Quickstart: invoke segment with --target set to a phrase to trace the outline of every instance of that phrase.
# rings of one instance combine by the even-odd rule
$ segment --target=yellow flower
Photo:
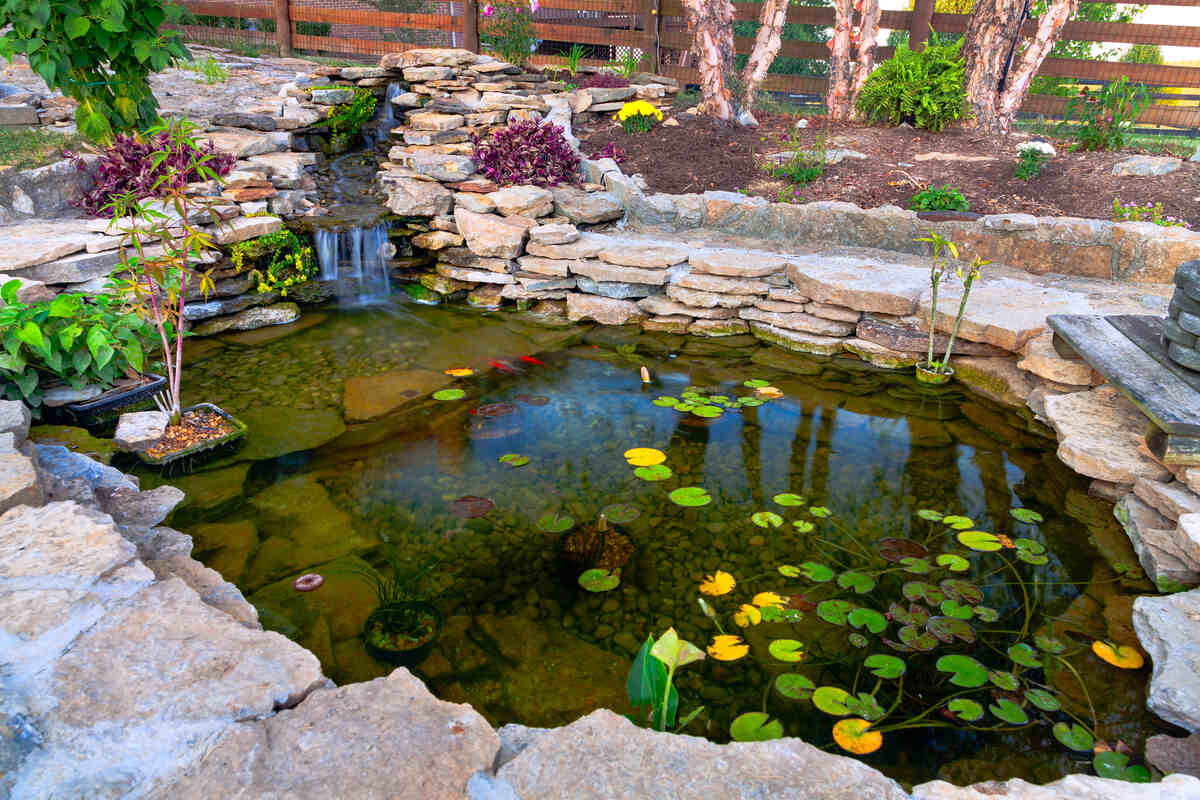
[[[752,604],[760,608],[764,608],[770,606],[782,608],[785,603],[785,599],[777,593],[771,592],[762,592],[755,595],[752,600]]]
[[[735,623],[740,627],[746,627],[759,624],[762,619],[761,612],[755,606],[748,604],[743,604],[733,617]]]
[[[718,570],[714,574],[706,576],[705,580],[700,585],[700,591],[704,594],[712,596],[718,596],[727,594],[735,587],[736,582],[733,576],[726,572]]]
[[[658,121],[662,121],[663,115],[659,109],[644,100],[634,100],[624,104],[613,118],[618,121],[623,121],[631,117],[639,115],[647,116],[656,118]]]
[[[733,635],[716,635],[712,644],[707,647],[708,654],[717,660],[726,661],[733,661],[744,657],[749,651],[749,646],[742,641],[741,637]]]

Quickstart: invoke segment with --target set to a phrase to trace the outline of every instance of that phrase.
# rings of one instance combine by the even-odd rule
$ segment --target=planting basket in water
[[[440,611],[432,604],[422,601],[400,601],[379,606],[368,616],[364,624],[362,635],[365,648],[370,656],[378,660],[394,666],[415,666],[425,660],[437,639],[443,624],[443,617]],[[386,630],[392,622],[405,618],[414,611],[427,614],[433,619],[433,633],[427,640],[410,649],[384,649],[370,643],[367,633],[377,623],[382,624]]]
[[[626,532],[612,523],[606,522],[605,529],[594,523],[581,526],[565,533],[560,541],[559,554],[559,566],[561,578],[565,584],[575,589],[579,588],[578,579],[581,574],[590,569],[621,570],[626,580],[637,546]]]
[[[234,430],[222,437],[197,443],[177,452],[154,458],[141,451],[137,453],[140,460],[146,465],[160,469],[164,474],[179,475],[192,471],[201,464],[214,458],[232,453],[240,446],[248,426],[214,404],[202,403],[184,409],[183,413],[206,408],[233,424]]]
[[[144,383],[128,388],[116,388],[109,390],[90,400],[58,406],[42,406],[43,422],[54,424],[64,424],[88,427],[97,425],[117,410],[148,400],[161,391],[166,386],[166,378],[158,375],[146,374]]]
[[[948,366],[945,371],[936,371],[928,367],[927,363],[922,362],[917,364],[915,370],[916,377],[919,382],[931,385],[944,385],[954,378],[954,369]]]

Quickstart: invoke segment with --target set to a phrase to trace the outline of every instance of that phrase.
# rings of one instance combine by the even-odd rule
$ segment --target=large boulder
[[[449,213],[452,206],[452,193],[439,183],[432,181],[420,180],[387,173],[383,173],[380,179],[387,196],[386,204],[392,212],[402,216],[437,216]]]
[[[512,259],[521,255],[528,228],[493,214],[480,214],[460,208],[455,211],[455,222],[470,251],[479,256]]]
[[[1048,395],[1045,399],[1045,416],[1058,435],[1058,457],[1074,470],[1086,476],[1119,484],[1133,484],[1137,479],[1164,480],[1171,475],[1166,468],[1142,452],[1146,420],[1136,408],[1113,388],[1105,386],[1093,390],[1059,395]]]
[[[1133,604],[1133,624],[1140,643],[1149,655],[1153,665],[1147,700],[1148,707],[1162,718],[1194,733],[1200,731],[1200,588],[1189,591],[1158,597],[1138,597]]]
[[[1183,800],[1197,796],[1200,791],[1200,780],[1184,775],[1168,775],[1162,782],[1141,784],[1080,774],[1073,774],[1047,785],[1035,785],[1020,779],[1013,779],[1003,782],[994,781],[963,787],[955,786],[944,781],[934,781],[913,787],[912,800]]]

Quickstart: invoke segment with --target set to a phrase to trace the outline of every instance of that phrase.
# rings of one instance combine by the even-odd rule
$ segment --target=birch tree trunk
[[[735,114],[733,98],[725,77],[733,74],[734,52],[733,30],[734,12],[731,0],[683,0],[687,28],[693,35],[692,51],[696,54],[701,96],[699,111],[725,121],[731,121]]]
[[[767,73],[781,46],[782,38],[782,29],[786,21],[789,0],[763,0],[759,21],[760,25],[756,34],[755,43],[742,75],[744,90],[741,100],[742,106],[747,109],[752,108],[758,91]]]
[[[991,133],[1007,134],[1033,79],[1065,24],[1078,8],[1079,0],[1050,0],[1046,13],[1039,19],[1035,37],[1013,47],[1021,28],[1025,0],[978,0],[969,22],[963,47],[965,63],[965,93],[972,113],[968,124]],[[1009,67],[1010,53],[1013,61]]]
[[[857,97],[872,69],[876,38],[878,34],[881,11],[878,0],[834,0],[835,23],[830,43],[830,70],[827,103],[830,118],[836,120],[849,120],[855,118]]]

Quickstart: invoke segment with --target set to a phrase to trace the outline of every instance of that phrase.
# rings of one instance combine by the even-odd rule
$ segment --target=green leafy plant
[[[677,732],[683,729],[704,710],[702,706],[695,709],[676,724],[679,696],[674,684],[674,676],[677,668],[705,659],[704,652],[690,642],[680,639],[673,628],[669,628],[656,642],[652,636],[648,637],[635,658],[626,681],[627,696],[634,713],[626,716],[637,725],[661,731],[673,730]]]
[[[1038,176],[1042,169],[1050,160],[1050,155],[1035,149],[1024,149],[1019,152],[1018,161],[1013,174],[1018,180],[1029,181]]]
[[[1191,225],[1185,220],[1166,214],[1162,203],[1122,203],[1118,198],[1114,198],[1113,205],[1113,220],[1117,222],[1124,221],[1144,221],[1165,227],[1181,227],[1190,229]]]
[[[53,89],[59,90],[78,102],[75,117],[79,133],[93,141],[108,142],[116,132],[144,129],[158,121],[157,102],[148,83],[150,73],[191,58],[174,26],[182,21],[183,7],[160,0],[6,0],[0,4],[0,28],[9,28],[0,40],[0,54],[11,61],[16,55],[26,56],[33,70]]]
[[[325,121],[331,132],[331,144],[335,151],[343,150],[348,144],[351,138],[359,133],[364,125],[373,117],[377,100],[370,90],[356,87],[353,91],[353,98],[350,103],[335,106]],[[327,86],[314,88],[343,88],[341,87]]]
[[[608,68],[617,74],[625,78],[632,78],[636,73],[640,64],[645,56],[639,52],[635,54],[634,49],[626,46],[619,54],[617,58],[609,62]]]
[[[238,270],[250,270],[248,275],[258,283],[256,289],[258,293],[277,292],[284,298],[292,290],[312,280],[318,270],[312,248],[303,242],[291,231],[286,229],[232,245],[230,255],[231,261]]]
[[[980,275],[981,268],[991,262],[975,257],[966,268],[958,267],[956,273],[963,287],[955,320],[945,353],[940,361],[933,359],[936,334],[937,306],[939,289],[948,269],[947,253],[957,260],[959,251],[956,244],[933,231],[926,237],[920,237],[916,241],[929,243],[932,248],[930,276],[931,292],[931,301],[929,321],[929,342],[926,363],[918,365],[918,369],[945,376],[951,375],[950,360],[953,348],[969,298],[972,287]],[[951,522],[947,523],[953,525],[955,520],[951,517]]]
[[[909,209],[916,211],[948,211],[965,212],[971,208],[969,203],[959,190],[948,185],[938,188],[925,188],[915,194],[909,204]]]
[[[565,65],[568,72],[571,77],[575,77],[586,52],[585,48],[580,43],[575,43],[565,56],[566,63]]]
[[[206,57],[204,61],[194,61],[181,65],[183,69],[197,73],[206,85],[212,85],[225,82],[229,77],[228,71],[210,55]]]
[[[496,0],[485,5],[482,10],[483,26],[480,37],[481,46],[515,66],[525,66],[535,48],[537,41],[533,13],[536,9],[536,0],[526,3],[519,0]]]
[[[6,398],[23,401],[36,411],[40,408],[45,390],[57,379],[77,390],[91,384],[109,388],[119,378],[137,376],[145,366],[145,352],[151,333],[147,324],[136,315],[127,311],[112,296],[100,294],[93,297],[79,293],[62,293],[52,301],[28,305],[20,302],[17,295],[21,281],[14,279],[5,283],[0,291],[4,304],[0,309],[0,336],[4,349],[0,353],[0,375],[4,380]]]
[[[960,41],[948,44],[930,43],[918,54],[903,44],[898,45],[893,57],[874,70],[864,84],[857,101],[858,111],[873,122],[882,120],[892,125],[908,122],[916,127],[938,132],[965,115],[964,69]]]
[[[346,572],[359,578],[374,590],[378,604],[365,623],[363,635],[367,644],[383,650],[394,651],[413,650],[436,636],[440,623],[440,617],[428,603],[429,599],[421,589],[421,583],[437,565],[436,560],[431,559],[415,567],[408,567],[404,562],[397,547],[385,538],[380,545],[386,564],[384,574],[364,562],[352,562],[344,568]]]
[[[823,174],[827,156],[827,149],[825,139],[823,135],[817,137],[811,147],[801,141],[798,131],[793,128],[787,141],[781,144],[783,148],[776,157],[765,159],[762,163],[762,168],[769,176],[786,180],[792,185],[793,191],[791,202],[799,202],[799,192],[793,187],[806,185],[820,178]],[[786,189],[780,193],[780,202],[787,202]]]
[[[1085,86],[1069,99],[1060,128],[1064,135],[1072,136],[1077,140],[1070,149],[1097,150],[1116,150],[1125,146],[1137,117],[1149,105],[1149,93],[1144,84],[1132,84],[1123,74],[1118,80],[1110,82],[1097,91],[1089,91]]]

